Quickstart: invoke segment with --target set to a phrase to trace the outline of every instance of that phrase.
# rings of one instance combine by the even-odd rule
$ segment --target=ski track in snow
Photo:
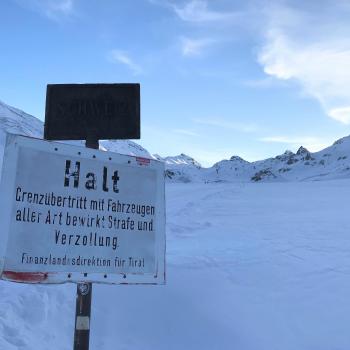
[[[157,349],[282,350],[346,350],[350,348],[350,305],[349,301],[350,283],[350,223],[348,217],[348,199],[350,195],[350,180],[294,183],[167,184],[167,286],[118,286],[94,284],[91,329],[91,349],[152,350]],[[22,350],[72,349],[75,305],[75,286],[71,284],[52,286],[37,286],[0,282],[0,350]]]

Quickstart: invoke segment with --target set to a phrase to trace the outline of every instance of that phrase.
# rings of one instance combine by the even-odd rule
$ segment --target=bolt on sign
[[[123,155],[20,136],[8,134],[5,147],[0,192],[0,220],[2,228],[0,232],[0,273],[2,279],[20,282],[45,283],[79,282],[83,281],[122,284],[165,284],[165,211],[164,188],[164,164],[155,160]]]

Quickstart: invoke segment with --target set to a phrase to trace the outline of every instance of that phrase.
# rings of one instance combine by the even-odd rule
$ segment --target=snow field
[[[91,349],[110,350],[198,349],[279,350],[347,350],[350,346],[350,292],[350,223],[348,217],[348,199],[350,195],[350,180],[294,183],[198,184],[167,184],[167,286],[115,286],[94,284],[91,329]],[[75,305],[75,285],[34,286],[0,282],[0,350],[22,350],[72,349]]]

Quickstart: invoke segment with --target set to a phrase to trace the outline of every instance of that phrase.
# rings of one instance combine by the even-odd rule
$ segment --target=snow
[[[223,160],[216,163],[211,168],[203,168],[193,159],[188,156],[181,155],[176,157],[170,157],[162,158],[166,163],[168,181],[173,182],[200,182],[204,183],[213,182],[274,182],[297,181],[314,181],[346,178],[350,178],[350,135],[337,141],[331,146],[318,152],[312,153],[305,148],[301,146],[296,153],[289,151],[275,157],[253,162],[248,162],[238,156],[233,156],[228,160]]]
[[[204,168],[188,155],[162,158],[167,167],[167,286],[118,286],[94,284],[91,329],[91,349],[152,350],[162,349],[221,350],[241,349],[248,350],[346,350],[350,348],[350,302],[350,222],[348,218],[348,199],[350,195],[350,137],[345,137],[324,150],[313,154],[302,148],[295,154],[289,151],[273,158],[251,163],[237,156],[219,162],[210,168]],[[0,281],[0,350],[23,350],[72,349],[73,340],[76,286],[72,284],[46,286],[19,284]],[[0,102],[0,170],[6,131],[42,138],[42,122],[24,112]],[[132,141],[103,141],[100,148],[143,157],[152,157],[147,151]],[[251,177],[261,178],[257,183],[252,182]]]
[[[26,113],[4,103],[0,101],[0,129],[5,130],[8,132],[20,134],[26,136],[41,137],[43,130],[43,123],[36,118]]]
[[[350,135],[337,141],[331,146],[318,152],[312,153],[305,148],[301,146],[296,153],[289,151],[275,157],[253,162],[248,162],[238,156],[233,156],[228,160],[223,160],[216,163],[211,168],[205,168],[193,166],[190,162],[184,162],[175,164],[166,162],[167,169],[171,172],[167,179],[172,182],[274,182],[297,181],[314,181],[346,178],[350,178]],[[177,157],[171,157],[173,160]]]
[[[91,330],[91,349],[190,349],[301,350],[347,350],[350,345],[348,326],[350,319],[350,305],[348,298],[350,287],[350,225],[347,205],[350,192],[350,179],[318,182],[254,183],[167,184],[167,286],[126,286],[94,285]],[[40,349],[56,348],[59,341],[60,349],[72,349],[75,289],[74,285],[48,286],[34,286],[0,282],[0,348],[5,350],[14,349]]]

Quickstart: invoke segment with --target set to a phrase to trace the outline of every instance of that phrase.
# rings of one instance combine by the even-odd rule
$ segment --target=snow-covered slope
[[[167,284],[163,286],[117,286],[94,284],[91,326],[91,350],[233,350],[350,350],[350,305],[349,301],[350,279],[350,250],[348,208],[348,199],[350,195],[350,180],[312,182],[259,183],[167,184]],[[48,286],[24,285],[0,281],[0,350],[71,350],[73,342],[75,299],[75,286],[71,284]]]
[[[179,156],[169,157],[165,157],[163,158],[157,154],[153,156],[157,159],[165,162],[166,170],[166,179],[176,182],[189,182],[196,181],[204,179],[204,174],[201,165],[196,161],[192,158],[184,154],[180,154]]]
[[[245,160],[238,156],[233,156],[228,160],[223,160],[214,164],[212,168],[208,169],[207,174],[207,180],[210,181],[246,181],[246,179],[254,175],[254,170],[251,164]]]
[[[276,157],[253,163],[258,171],[253,179],[256,181],[263,180],[264,176],[259,176],[258,172],[266,171],[271,173],[271,177],[278,179],[299,181],[314,180],[341,178],[346,178],[350,177],[350,135],[337,141],[331,146],[321,151],[313,153],[309,152],[306,148],[302,147],[295,153],[287,151],[282,155]]]
[[[26,113],[8,105],[0,101],[0,170],[2,166],[2,159],[3,151],[5,140],[5,132],[7,132],[29,136],[38,137],[42,137],[43,131],[43,123],[36,118]]]
[[[12,133],[35,137],[42,137],[43,131],[43,123],[38,119],[20,110],[10,106],[0,101],[0,131],[2,132],[6,131]]]
[[[350,178],[350,135],[337,141],[332,145],[321,151],[312,153],[305,148],[301,146],[296,153],[289,151],[275,157],[255,162],[248,162],[238,156],[234,156],[229,160],[223,160],[215,164],[210,168],[195,167],[191,164],[183,163],[174,167],[179,171],[173,171],[171,181],[194,181],[199,180],[205,182],[262,182],[305,181],[344,178]],[[174,165],[168,164],[168,169],[173,170]]]

